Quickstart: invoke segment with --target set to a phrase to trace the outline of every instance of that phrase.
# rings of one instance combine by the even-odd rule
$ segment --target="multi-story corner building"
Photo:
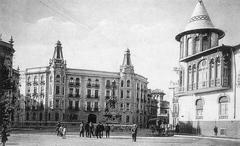
[[[220,45],[219,40],[224,37],[225,32],[215,27],[212,22],[202,1],[199,1],[196,6],[192,15],[184,31],[180,33],[176,36],[176,40],[180,43],[180,54],[179,79],[179,88],[177,94],[179,107],[178,118],[180,125],[180,131],[212,136],[214,135],[214,127],[218,127],[218,136],[240,137],[239,124],[240,126],[240,90],[239,86],[240,72],[240,59],[239,46],[234,46]]]
[[[157,119],[159,122],[160,123],[165,123],[165,124],[169,123],[169,102],[166,100],[164,98],[165,93],[162,91],[164,90],[156,89],[152,91],[151,94],[153,98],[153,99],[157,100],[157,111],[156,115]]]
[[[120,72],[113,72],[78,69],[68,68],[63,57],[62,46],[59,40],[54,51],[53,57],[50,60],[49,65],[44,67],[28,68],[25,70],[23,84],[25,84],[25,100],[26,104],[25,109],[25,121],[32,121],[76,121],[109,122],[114,123],[129,124],[136,123],[140,125],[146,125],[150,112],[151,96],[147,96],[148,87],[147,86],[148,82],[146,78],[134,72],[134,67],[132,64],[130,56],[130,51],[128,48],[124,55],[123,62],[120,68]]]
[[[13,41],[12,36],[9,42],[7,42],[0,40],[0,127],[2,124],[6,124],[6,123],[4,119],[9,119],[10,123],[16,121],[18,116],[20,112],[17,101],[18,101],[19,97],[19,90],[18,86],[19,82],[19,71],[13,68],[13,56],[15,51],[13,47]],[[6,116],[6,113],[8,113],[8,116]]]

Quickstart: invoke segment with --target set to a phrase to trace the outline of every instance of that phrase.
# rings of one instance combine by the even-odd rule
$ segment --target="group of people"
[[[93,126],[95,125],[91,122],[89,122],[85,124],[84,122],[80,122],[79,129],[79,136],[83,138],[85,133],[86,137],[92,138],[91,137],[102,138],[105,130],[106,138],[108,138],[110,137],[110,131],[111,129],[108,123],[104,126],[100,121],[97,125]],[[57,136],[61,136],[62,138],[66,138],[66,127],[59,122],[58,123],[56,126]],[[136,124],[134,124],[131,129],[132,139],[133,142],[136,142],[137,132],[137,128],[138,128]]]
[[[66,137],[66,127],[59,122],[58,123],[56,128],[57,134],[57,136],[59,136],[65,139]]]
[[[107,138],[109,138],[110,134],[110,128],[109,124],[107,124],[104,126],[100,121],[95,127],[92,122],[86,123],[85,125],[82,121],[80,124],[80,137],[84,137],[84,133],[87,135],[85,136],[91,138],[92,136],[96,136],[96,138],[101,138],[103,137],[103,133],[105,129],[106,137]]]

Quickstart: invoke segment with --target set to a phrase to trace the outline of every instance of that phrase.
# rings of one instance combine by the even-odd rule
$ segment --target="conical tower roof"
[[[212,22],[204,5],[202,1],[203,0],[199,0],[196,6],[188,23],[184,31],[176,36],[176,40],[179,41],[182,36],[189,33],[200,31],[207,30],[212,30],[210,31],[215,32],[219,35],[219,39],[223,37],[224,36],[224,32],[222,30],[215,28]]]

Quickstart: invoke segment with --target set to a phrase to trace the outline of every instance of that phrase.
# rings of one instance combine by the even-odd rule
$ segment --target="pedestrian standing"
[[[61,123],[59,121],[56,126],[56,128],[57,136],[61,135],[60,134],[59,128],[61,127]]]
[[[6,142],[8,139],[7,137],[11,135],[9,133],[8,135],[7,128],[5,125],[2,130],[1,135],[2,139],[1,139],[3,146],[5,146]]]
[[[103,136],[104,126],[101,122],[100,124],[100,133],[101,137],[100,138],[104,137]]]
[[[80,138],[81,136],[84,137],[84,125],[82,121],[80,124],[80,130],[79,128],[80,132]]]
[[[66,128],[64,125],[62,128],[62,138],[65,139],[66,139],[66,131],[67,133]]]
[[[175,128],[175,132],[178,134],[180,132],[180,128],[178,122]]]
[[[132,127],[131,131],[132,133],[132,141],[135,142],[136,142],[137,132],[137,125],[135,123]]]
[[[216,125],[214,128],[214,133],[216,137],[218,133],[218,127]]]
[[[93,133],[94,129],[94,126],[92,122],[90,122],[89,125],[89,137],[92,138],[90,137],[95,135]]]
[[[89,137],[89,123],[86,123],[85,125],[86,137]]]
[[[62,138],[63,134],[63,126],[62,124],[59,128],[59,134]]]
[[[95,134],[98,139],[98,137],[101,138],[100,129],[100,123],[98,123],[95,129]]]
[[[111,137],[110,136],[110,127],[108,123],[107,123],[105,127],[106,137],[107,138]]]

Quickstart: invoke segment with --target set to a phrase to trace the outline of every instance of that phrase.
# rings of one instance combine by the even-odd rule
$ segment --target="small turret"
[[[63,60],[63,56],[61,42],[58,40],[56,44],[55,51],[54,49],[53,59],[62,60]]]
[[[123,62],[120,68],[120,72],[129,73],[134,73],[134,68],[132,64],[130,54],[130,50],[127,48],[125,52]]]

